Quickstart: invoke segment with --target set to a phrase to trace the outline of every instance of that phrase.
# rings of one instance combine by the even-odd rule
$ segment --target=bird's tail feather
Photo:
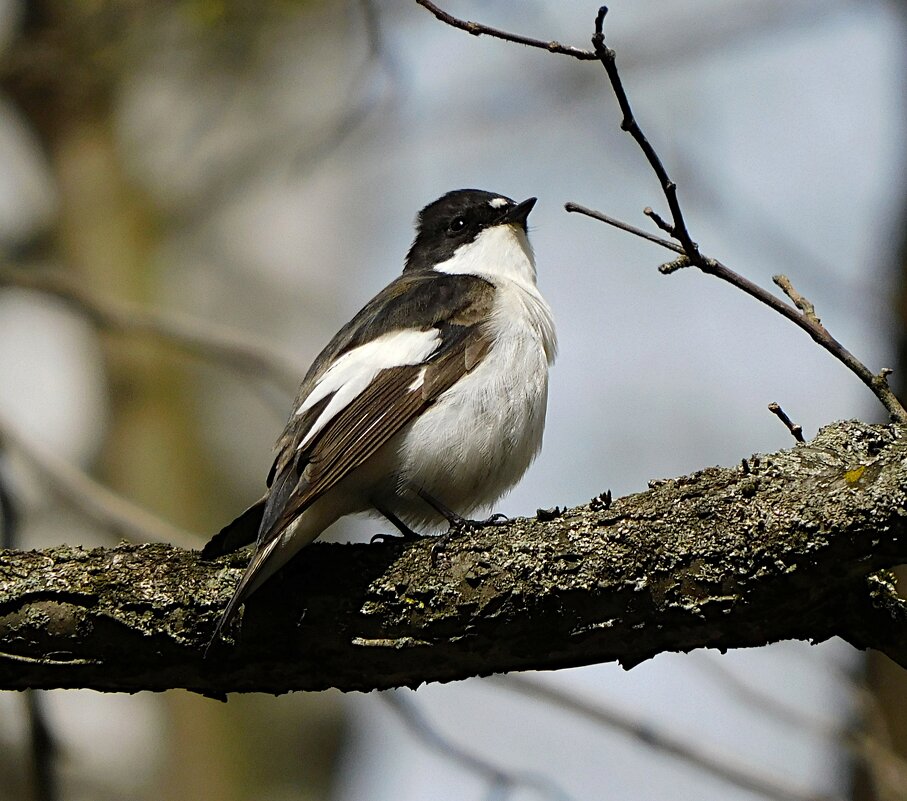
[[[201,553],[203,559],[209,560],[237,550],[256,541],[264,512],[265,500],[263,499],[248,508],[234,520],[214,535],[204,547]]]
[[[239,608],[257,588],[282,567],[302,548],[318,537],[328,526],[349,509],[344,497],[340,496],[341,503],[330,502],[330,496],[321,499],[289,524],[285,529],[267,530],[259,539],[255,550],[228,604],[220,617],[206,651],[206,655]],[[215,555],[221,552],[221,548],[234,542],[245,543],[244,535],[253,520],[258,520],[262,517],[263,505],[261,501],[245,512],[216,536],[209,545]]]
[[[255,552],[236,588],[230,600],[219,618],[212,636],[205,650],[206,657],[213,644],[220,639],[221,634],[226,625],[231,621],[241,605],[261,581],[262,568],[280,542],[280,538],[274,538],[266,545]]]

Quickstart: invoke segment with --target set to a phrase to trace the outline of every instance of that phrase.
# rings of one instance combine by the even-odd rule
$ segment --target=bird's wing
[[[229,620],[268,561],[284,531],[295,518],[370,457],[398,431],[481,362],[491,347],[487,324],[493,304],[494,285],[470,275],[449,275],[426,272],[401,276],[377,296],[335,337],[314,363],[302,385],[293,414],[277,444],[277,454],[271,473],[254,555],[218,624],[218,632]]]
[[[294,415],[280,440],[258,541],[260,546],[283,531],[292,520],[386,443],[391,437],[480,362],[490,347],[486,323],[491,313],[494,286],[475,276],[424,273],[400,277],[381,293],[336,337],[345,340],[343,346],[335,349],[326,366],[301,390]]]
[[[270,534],[275,535],[286,527],[293,519],[338,482],[370,457],[405,425],[478,364],[491,346],[485,331],[476,326],[448,332],[426,363],[385,368],[379,371],[362,391],[333,417],[307,446],[300,448],[299,464],[294,471],[292,465],[285,471],[295,485],[271,527]],[[266,536],[259,539],[260,544],[267,540]],[[270,510],[266,507],[266,521]]]

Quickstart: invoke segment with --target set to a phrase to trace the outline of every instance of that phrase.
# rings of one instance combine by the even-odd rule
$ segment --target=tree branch
[[[678,197],[676,185],[669,175],[655,149],[643,132],[636,120],[617,68],[615,51],[605,45],[603,26],[608,8],[601,6],[595,20],[595,32],[592,38],[595,53],[605,70],[622,113],[621,128],[633,137],[659,181],[671,214],[670,223],[648,207],[643,211],[663,231],[679,243],[683,256],[659,267],[660,271],[667,275],[689,266],[694,266],[703,272],[727,282],[786,317],[806,332],[819,345],[848,367],[872,391],[885,407],[893,421],[907,424],[907,411],[890,387],[887,380],[892,370],[885,368],[875,374],[833,337],[821,323],[812,304],[795,291],[786,276],[776,276],[774,280],[795,305],[790,306],[750,280],[735,272],[718,260],[705,256],[689,232]],[[642,233],[608,216],[593,212],[575,203],[566,203],[567,212],[578,212],[638,235]],[[676,251],[676,247],[659,238],[644,234],[644,238]]]
[[[415,0],[444,23],[477,36],[486,34],[505,41],[517,43],[584,60],[591,58],[599,60],[606,73],[622,113],[621,129],[630,134],[641,150],[659,182],[671,213],[671,220],[667,221],[650,207],[645,208],[644,213],[663,231],[679,244],[671,242],[602,213],[571,202],[565,204],[566,211],[580,213],[682,254],[679,258],[663,265],[658,269],[666,275],[691,266],[731,284],[784,316],[807,333],[819,345],[848,367],[876,396],[888,411],[891,421],[907,424],[907,411],[888,384],[888,377],[892,371],[887,367],[875,374],[830,334],[816,316],[814,307],[791,288],[789,279],[781,276],[775,280],[792,301],[791,306],[717,260],[703,254],[690,233],[679,201],[677,189],[655,148],[645,135],[635,117],[617,67],[615,51],[605,45],[604,22],[609,8],[601,5],[595,19],[595,31],[592,37],[593,52],[563,46],[556,42],[545,42],[458,18],[441,9],[429,0]]]
[[[717,753],[714,747],[698,743],[687,735],[675,734],[661,728],[659,724],[654,724],[635,718],[626,712],[599,699],[592,699],[541,680],[520,676],[493,679],[497,687],[519,694],[526,698],[539,701],[625,735],[638,744],[666,756],[672,757],[731,785],[777,801],[829,801],[829,797],[820,795],[764,773],[727,754]]]
[[[278,387],[295,391],[301,366],[265,342],[256,340],[251,334],[176,312],[152,309],[136,304],[100,298],[65,273],[35,268],[25,269],[0,264],[0,287],[19,288],[38,292],[55,297],[72,308],[101,330],[146,337],[171,345],[212,362],[219,363],[247,375],[272,382]]]
[[[366,690],[533,668],[551,669],[616,660],[628,668],[663,651],[754,646],[790,638],[821,641],[837,634],[861,648],[874,647],[907,667],[907,608],[885,576],[866,577],[907,560],[907,439],[903,428],[848,422],[825,427],[811,444],[748,460],[745,468],[711,468],[687,477],[658,482],[649,491],[620,499],[604,510],[599,503],[577,508],[545,521],[526,519],[452,540],[436,567],[431,564],[431,540],[383,545],[314,545],[251,600],[236,645],[225,644],[205,661],[200,655],[248,557],[238,554],[205,564],[197,553],[161,545],[129,545],[89,551],[65,546],[38,552],[0,552],[0,689],[84,687],[108,691],[161,690],[180,687],[215,696],[233,691]]]
[[[417,4],[429,11],[441,22],[476,36],[486,35],[506,41],[519,44],[557,54],[570,56],[579,60],[594,60],[598,58],[597,54],[577,47],[567,46],[555,41],[545,41],[501,30],[476,22],[458,18],[440,8],[430,0],[416,0]]]

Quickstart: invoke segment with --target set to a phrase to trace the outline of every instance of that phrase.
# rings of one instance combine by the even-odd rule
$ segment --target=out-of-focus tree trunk
[[[90,287],[111,298],[158,305],[160,275],[155,257],[161,234],[159,216],[146,194],[127,175],[114,131],[114,97],[127,68],[134,36],[160,12],[154,5],[107,2],[87,4],[32,0],[25,5],[23,28],[0,77],[3,87],[45,149],[58,186],[59,214],[56,225],[38,245],[39,255],[75,273]],[[110,338],[103,343],[110,391],[110,413],[96,471],[113,489],[180,526],[200,533],[199,544],[225,521],[218,518],[227,489],[220,487],[197,434],[192,377],[168,354],[150,344]],[[168,751],[156,797],[239,799],[258,796],[251,784],[263,766],[234,742],[234,732],[260,728],[264,725],[254,704],[228,710],[187,693],[165,694]],[[305,727],[301,713],[286,749],[271,748],[265,756],[270,762],[283,756],[312,767],[300,783],[300,797],[320,798],[328,795],[333,754],[325,754],[325,743],[337,744],[337,717],[314,709],[307,721],[329,719],[307,755],[299,739]],[[189,3],[183,11],[193,20]]]

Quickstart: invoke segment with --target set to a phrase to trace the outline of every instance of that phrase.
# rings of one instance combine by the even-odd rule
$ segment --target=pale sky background
[[[666,206],[639,150],[620,129],[616,103],[600,67],[448,29],[412,3],[378,3],[384,40],[380,69],[361,81],[362,27],[356,5],[333,4],[273,43],[274,61],[261,69],[276,84],[272,95],[208,76],[202,93],[192,59],[173,59],[165,43],[137,67],[118,99],[117,131],[130,172],[163,207],[179,213],[202,203],[224,164],[254,153],[259,176],[202,214],[203,224],[170,234],[158,254],[166,276],[159,302],[268,336],[307,364],[333,332],[400,270],[417,209],[452,188],[471,186],[539,201],[530,221],[542,290],[556,314],[561,352],[552,374],[545,447],[525,479],[494,511],[529,516],[539,507],[582,504],[609,487],[616,496],[645,489],[647,481],[790,446],[790,436],[765,405],[777,400],[811,437],[822,424],[841,418],[883,419],[883,411],[863,385],[796,328],[733,288],[691,270],[663,278],[655,268],[671,254],[562,208],[571,199],[647,228],[641,209]],[[893,224],[903,190],[903,31],[884,2],[682,0],[671,3],[614,1],[605,28],[638,118],[678,183],[689,226],[702,249],[765,287],[781,271],[812,301],[831,332],[875,371],[891,360],[887,269],[896,240]],[[614,664],[546,674],[543,680],[610,703],[798,787],[845,796],[846,762],[836,746],[813,733],[785,726],[728,695],[702,663],[716,658],[736,676],[820,720],[842,722],[851,710],[846,682],[837,671],[858,663],[852,648],[835,643],[816,648],[794,643],[726,654],[663,655],[626,672]],[[742,801],[755,797],[563,712],[525,701],[479,679],[404,692],[446,735],[501,766],[546,775],[574,799]],[[0,410],[27,431],[85,463],[97,448],[106,402],[93,336],[85,325],[43,302],[3,294],[0,305]],[[414,740],[376,693],[343,697],[354,728],[335,801],[458,801],[493,797],[482,781]],[[154,698],[54,692],[50,706],[82,771],[114,759],[126,768],[112,783],[125,794],[160,768],[155,744],[164,722]],[[198,401],[205,413],[209,446],[236,480],[236,512],[259,494],[283,416],[233,379],[215,375]],[[0,239],[10,241],[54,212],[47,170],[9,107],[0,107]],[[448,11],[504,28],[587,47],[596,5],[534,2],[447,2]],[[376,105],[345,142],[311,164],[305,153],[352,99],[368,98]],[[15,738],[15,711],[8,696],[0,696],[0,743]],[[375,522],[335,530],[339,538],[369,536]],[[256,120],[264,118],[285,132],[267,144]],[[509,799],[542,797],[520,788]]]

